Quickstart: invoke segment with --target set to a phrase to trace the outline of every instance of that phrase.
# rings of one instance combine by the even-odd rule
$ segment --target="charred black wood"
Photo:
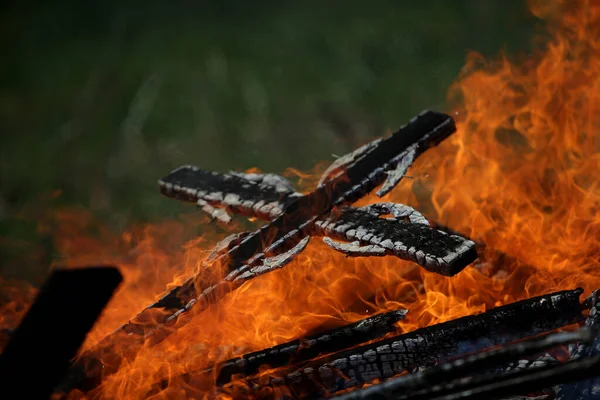
[[[434,365],[467,350],[474,351],[528,337],[541,333],[550,331],[582,319],[581,306],[578,299],[583,290],[575,289],[536,297],[492,309],[482,314],[468,316],[443,323],[416,330],[412,332],[330,355],[276,373],[277,378],[271,378],[269,386],[285,385],[299,396],[344,390],[377,379],[385,379],[401,373],[409,368],[426,365]],[[262,382],[250,381],[249,386],[258,389],[263,386]]]
[[[549,366],[538,368],[530,368],[518,370],[499,376],[492,376],[468,378],[453,384],[436,386],[429,390],[425,390],[420,393],[411,393],[410,397],[398,397],[398,399],[423,400],[475,400],[500,399],[510,396],[539,391],[558,384],[580,381],[600,376],[600,355],[586,358],[569,361],[563,364]]]
[[[410,398],[411,394],[420,390],[428,390],[433,387],[459,379],[478,375],[483,371],[495,369],[502,373],[528,368],[537,368],[549,365],[544,359],[536,360],[531,362],[525,358],[560,345],[565,345],[580,341],[589,343],[593,338],[592,332],[586,329],[575,332],[564,332],[547,335],[543,337],[515,343],[502,347],[460,357],[456,359],[416,373],[405,375],[365,388],[344,394],[335,398],[335,400],[357,400],[379,398],[396,398],[405,397]],[[515,365],[514,360],[519,358],[524,359]],[[513,367],[503,367],[507,363],[513,363]]]
[[[177,168],[164,178],[159,181],[159,188],[164,195],[185,201],[195,202],[204,209],[207,204],[213,207],[225,208],[233,213],[249,216],[255,216],[262,219],[271,220],[281,215],[285,207],[291,198],[300,196],[286,179],[274,174],[248,174],[236,172],[221,173],[202,170],[194,166],[187,165]],[[218,216],[215,211],[205,210],[213,216]]]
[[[584,303],[585,306],[590,308],[589,314],[585,321],[585,325],[596,330],[597,334],[592,343],[581,343],[571,348],[571,358],[578,359],[596,356],[600,356],[600,334],[597,333],[600,328],[600,290],[597,290],[588,297]],[[557,392],[557,400],[590,400],[600,398],[600,378],[596,378],[559,386]]]
[[[250,376],[258,373],[260,369],[265,367],[274,368],[282,367],[291,364],[310,360],[321,355],[353,347],[384,336],[396,330],[395,323],[403,319],[406,314],[407,310],[397,310],[375,315],[348,325],[329,330],[304,338],[291,341],[266,349],[246,354],[201,371],[182,375],[178,379],[186,380],[190,379],[192,374],[208,375],[218,370],[217,385],[222,385],[229,382],[234,375]],[[164,387],[169,382],[164,381],[160,386]]]
[[[232,274],[243,274],[256,265],[260,269],[264,259],[284,252],[294,247],[309,234],[316,221],[334,208],[354,202],[383,182],[391,169],[395,168],[408,152],[415,152],[415,158],[456,131],[453,119],[447,115],[431,111],[425,111],[389,137],[381,140],[347,165],[344,169],[327,180],[314,191],[306,195],[291,198],[280,216],[258,230],[249,234],[212,262],[223,262]],[[82,355],[61,389],[67,391],[77,387],[92,387],[98,384],[101,370],[105,375],[116,371],[122,361],[122,353],[114,349],[116,337],[128,336],[127,345],[128,357],[134,357],[147,339],[154,344],[161,341],[172,332],[173,325],[182,326],[190,320],[189,311],[218,299],[236,287],[225,284],[213,291],[217,296],[207,296],[197,290],[200,284],[197,276],[191,276],[181,285],[170,290],[157,302],[151,305],[103,340],[98,346]],[[85,379],[80,378],[86,364],[99,364],[104,368],[96,368],[94,373],[86,373]],[[101,354],[110,354],[111,366],[103,365]],[[154,325],[149,325],[145,317],[148,313],[152,314],[151,320],[156,321]],[[155,308],[162,310],[160,317],[156,318]],[[199,296],[204,296],[205,301],[198,301]]]
[[[403,319],[406,314],[406,310],[398,310],[369,317],[355,323],[328,331],[302,339],[292,341],[273,347],[269,349],[251,353],[225,362],[220,370],[217,380],[217,384],[221,385],[230,381],[233,374],[242,374],[247,376],[257,373],[262,365],[274,368],[280,367],[294,363],[306,361],[321,355],[348,348],[382,337],[396,330],[395,323]]]
[[[502,375],[514,371],[531,368],[538,368],[563,364],[547,352],[537,357],[520,356],[525,358],[511,362],[505,365],[493,366],[498,361],[491,359],[481,364],[481,369],[476,370],[469,365],[465,370],[470,370],[461,375],[459,371],[455,369],[457,365],[467,364],[471,356],[454,358],[450,361],[433,367],[422,367],[408,374],[387,380],[382,383],[353,391],[334,397],[335,400],[367,399],[374,398],[410,398],[410,394],[425,388],[450,382],[454,380],[467,378],[471,375],[493,374]],[[526,396],[513,396],[502,400],[531,400],[541,398],[547,398],[551,395],[554,400],[555,392],[551,387]],[[485,350],[475,355],[484,357],[489,352]],[[566,339],[563,343],[568,344],[570,339]],[[434,379],[433,375],[442,375]],[[451,374],[444,374],[447,370]],[[431,376],[426,374],[434,372]]]
[[[356,242],[362,246],[347,247],[347,255],[393,255],[403,259],[415,262],[429,271],[448,276],[452,276],[463,269],[477,258],[474,242],[457,235],[450,235],[440,230],[432,229],[425,217],[411,207],[399,204],[389,203],[379,203],[360,208],[346,207],[334,213],[329,217],[316,223],[317,233],[338,239]],[[344,247],[338,245],[337,251],[345,251]],[[386,214],[390,214],[391,218],[381,218]]]
[[[36,399],[48,398],[69,367],[69,363],[83,342],[87,334],[112,296],[114,291],[123,279],[116,267],[92,267],[83,269],[55,269],[42,287],[34,302],[20,324],[13,333],[0,358],[0,379],[3,392],[16,394],[19,398]]]
[[[585,321],[584,325],[593,329],[600,330],[600,290],[596,290],[583,302],[584,307],[589,309],[589,313]],[[577,346],[574,346],[571,350],[571,357],[576,358],[600,354],[600,334],[595,339],[593,343],[590,344],[582,343]]]
[[[546,353],[538,357],[532,358],[525,358],[514,361],[510,363],[505,367],[499,368],[502,372],[508,372],[512,370],[517,370],[521,369],[542,367],[561,364],[555,357],[548,353]]]

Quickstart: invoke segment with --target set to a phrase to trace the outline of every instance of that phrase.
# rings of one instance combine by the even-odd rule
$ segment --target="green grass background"
[[[184,207],[157,194],[156,180],[177,165],[191,163],[207,169],[225,170],[258,167],[263,171],[282,172],[287,166],[304,170],[397,127],[425,108],[446,109],[446,90],[459,73],[469,50],[491,56],[505,49],[510,55],[528,50],[538,22],[529,14],[524,1],[470,0],[378,1],[136,1],[124,0],[86,1],[64,0],[60,2],[13,1],[0,4],[0,276],[34,280],[44,275],[53,256],[52,233],[40,233],[36,227],[36,209],[64,206],[85,208],[110,222],[117,230],[135,221],[158,221],[176,217]],[[48,204],[47,197],[59,189],[62,194]]]

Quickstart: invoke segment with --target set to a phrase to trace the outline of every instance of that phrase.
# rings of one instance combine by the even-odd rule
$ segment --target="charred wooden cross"
[[[412,120],[410,124],[388,139],[377,139],[338,159],[325,171],[315,191],[307,195],[298,194],[284,177],[274,174],[222,173],[205,171],[193,166],[181,166],[159,181],[161,192],[169,197],[197,203],[205,212],[224,223],[231,222],[229,212],[273,221],[258,232],[234,235],[229,238],[230,254],[240,246],[260,236],[266,239],[269,235],[263,233],[275,229],[276,239],[263,249],[252,247],[254,256],[248,265],[264,264],[267,257],[287,252],[293,257],[306,245],[308,236],[325,235],[324,242],[331,248],[351,256],[377,256],[392,255],[417,263],[429,271],[448,276],[456,274],[476,258],[473,241],[430,228],[429,223],[420,212],[406,205],[390,203],[379,203],[359,208],[346,206],[365,195],[384,180],[384,184],[376,193],[380,197],[391,191],[401,180],[418,155],[455,131],[454,124],[449,116],[431,112],[425,112]],[[413,127],[414,139],[406,146],[402,141]],[[339,239],[350,243],[340,243],[330,238]],[[351,170],[357,172],[356,177],[350,176]],[[389,214],[391,218],[380,218]],[[286,219],[294,222],[289,224]]]
[[[204,211],[224,222],[231,220],[227,211],[271,221],[257,231],[234,234],[219,244],[206,264],[219,262],[226,265],[227,277],[211,286],[202,288],[197,276],[190,277],[181,285],[174,288],[92,349],[81,356],[62,388],[66,390],[78,386],[90,387],[97,384],[98,375],[91,377],[84,374],[85,365],[95,362],[100,364],[95,370],[107,374],[119,367],[123,354],[115,349],[115,336],[119,335],[119,347],[127,349],[127,357],[133,357],[144,343],[158,343],[170,333],[175,322],[178,328],[192,318],[190,310],[201,311],[248,280],[282,267],[305,248],[311,236],[322,235],[327,246],[350,256],[378,256],[391,255],[417,263],[429,271],[448,276],[456,274],[476,259],[475,242],[431,228],[422,214],[407,205],[388,203],[379,203],[355,209],[349,205],[383,183],[377,194],[382,197],[398,184],[417,157],[455,132],[455,124],[450,116],[426,110],[386,139],[378,139],[335,161],[325,173],[314,192],[304,195],[296,192],[285,178],[274,174],[256,174],[208,172],[192,166],[182,166],[158,182],[161,192],[170,197],[197,203]]]

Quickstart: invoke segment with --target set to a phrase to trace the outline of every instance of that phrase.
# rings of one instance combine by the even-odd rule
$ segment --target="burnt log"
[[[447,385],[437,386],[429,390],[425,390],[406,396],[397,397],[398,400],[489,400],[500,399],[517,394],[536,392],[555,385],[580,381],[600,376],[600,355],[586,358],[569,361],[565,363],[537,368],[529,368],[517,370],[498,376],[475,377]]]
[[[255,352],[225,362],[220,368],[217,380],[217,385],[222,385],[230,381],[234,374],[252,375],[258,372],[260,367],[268,366],[272,368],[280,367],[294,363],[310,360],[320,355],[329,353],[352,347],[384,336],[396,330],[395,323],[403,319],[406,314],[406,310],[398,310],[369,317],[349,325],[334,329],[301,339],[288,342],[268,349]]]
[[[339,207],[354,202],[386,180],[387,172],[395,168],[410,151],[416,157],[442,141],[456,130],[453,119],[448,115],[426,110],[389,137],[382,139],[347,165],[343,170],[329,179],[309,194],[291,198],[280,216],[258,230],[245,235],[243,239],[231,246],[212,262],[223,262],[228,273],[242,274],[254,266],[260,268],[264,259],[284,252],[296,246],[300,241],[308,236],[317,220],[331,211],[333,207]],[[124,355],[115,349],[116,343],[126,337],[127,357],[134,358],[145,342],[158,343],[171,333],[173,325],[184,326],[189,320],[189,311],[201,305],[206,307],[213,299],[217,300],[236,287],[232,285],[220,285],[217,296],[205,296],[199,290],[198,276],[191,276],[180,285],[172,289],[156,302],[145,309],[80,357],[60,389],[67,392],[77,387],[90,389],[99,384],[102,374],[111,374],[118,370]],[[85,365],[97,365],[92,371],[86,370]],[[177,182],[169,181],[174,191]],[[105,364],[104,359],[111,359],[110,365]],[[198,301],[199,296],[204,296],[204,301]],[[159,309],[158,317],[153,309]],[[152,320],[155,324],[148,324],[147,320]]]
[[[453,360],[419,372],[394,378],[379,384],[350,392],[334,398],[334,400],[360,400],[376,398],[411,398],[420,391],[430,393],[435,390],[434,386],[440,388],[442,384],[447,383],[463,378],[467,378],[479,375],[484,371],[494,371],[494,375],[502,375],[512,371],[530,368],[536,368],[559,364],[554,362],[548,363],[545,356],[531,361],[525,358],[561,345],[567,345],[578,341],[589,342],[594,338],[590,330],[584,329],[576,332],[565,332],[550,334],[543,337],[515,343],[498,348],[460,357]],[[514,359],[523,359],[514,364]],[[508,367],[503,365],[508,363]]]
[[[294,340],[266,349],[246,354],[240,357],[234,358],[200,371],[180,375],[174,379],[178,380],[189,381],[196,375],[210,375],[217,371],[217,386],[229,383],[234,375],[250,376],[258,373],[260,369],[265,367],[274,368],[282,367],[291,364],[311,360],[317,356],[353,347],[384,336],[396,330],[395,323],[403,319],[406,314],[407,310],[396,310],[385,313],[374,315],[354,323],[322,332],[303,338]],[[165,388],[171,378],[158,384],[159,390]]]
[[[195,202],[214,218],[217,214],[209,208],[205,208],[207,204],[213,207],[224,208],[232,213],[248,216],[252,216],[267,220],[271,220],[281,215],[286,206],[292,198],[300,196],[286,179],[274,174],[249,174],[236,172],[222,173],[203,170],[195,166],[187,165],[173,170],[169,175],[159,181],[159,187],[162,194],[183,201]]]
[[[513,341],[556,329],[582,319],[581,306],[578,299],[583,290],[576,289],[569,291],[562,291],[521,301],[492,309],[484,313],[468,316],[416,330],[412,332],[323,357],[313,361],[276,372],[266,385],[276,387],[284,385],[299,396],[331,393],[351,388],[376,379],[387,379],[408,369],[425,365],[434,365],[467,350],[474,351],[488,347],[505,344]],[[257,380],[250,380],[247,386],[258,390],[265,385]]]
[[[431,228],[428,221],[419,213],[411,207],[399,204],[389,203],[378,203],[360,208],[346,207],[332,213],[329,218],[316,222],[317,234],[326,235],[333,238],[355,242],[364,247],[355,247],[354,254],[351,248],[347,251],[349,255],[362,255],[361,250],[368,255],[391,255],[414,262],[430,271],[447,276],[452,276],[463,269],[477,258],[474,242],[457,235],[450,235],[443,231]],[[391,218],[381,218],[386,214],[391,214]],[[343,246],[337,251],[344,251]]]

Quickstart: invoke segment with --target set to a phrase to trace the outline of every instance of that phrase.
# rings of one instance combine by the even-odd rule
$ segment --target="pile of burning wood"
[[[251,279],[283,267],[305,249],[310,239],[319,236],[333,250],[352,257],[393,256],[416,263],[432,273],[453,276],[477,260],[478,244],[460,234],[437,227],[407,204],[379,203],[354,208],[350,205],[380,186],[377,195],[383,196],[398,184],[417,157],[455,132],[455,124],[450,116],[430,111],[420,114],[389,137],[372,142],[339,159],[325,172],[316,189],[308,194],[297,193],[285,178],[272,174],[216,173],[189,166],[179,167],[158,183],[162,194],[196,204],[220,222],[231,222],[230,213],[266,219],[268,223],[255,232],[236,233],[218,244],[205,264],[223,266],[228,273],[221,281],[202,286],[199,276],[192,276],[69,364],[87,333],[121,279],[114,268],[55,271],[5,349],[0,361],[4,386],[17,386],[23,398],[66,396],[75,389],[86,394],[101,384],[103,378],[116,372],[125,360],[120,349],[127,346],[127,358],[134,358],[141,347],[155,345],[204,310]],[[597,291],[580,303],[581,289],[573,288],[494,308],[487,311],[398,335],[395,323],[405,317],[406,309],[371,316],[352,324],[285,343],[155,383],[148,396],[161,391],[167,385],[180,382],[182,389],[211,385],[209,393],[235,397],[315,398],[482,399],[504,398],[583,399],[600,398],[600,296]],[[59,332],[47,333],[50,326],[62,326]],[[32,353],[39,362],[32,362]]]

